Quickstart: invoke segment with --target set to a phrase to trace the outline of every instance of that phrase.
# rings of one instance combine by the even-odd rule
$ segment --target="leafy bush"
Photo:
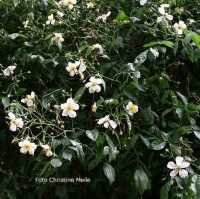
[[[65,0],[61,1],[51,0],[31,0],[27,1],[13,0],[0,0],[0,36],[1,72],[0,76],[1,120],[1,164],[0,168],[2,180],[0,184],[2,198],[114,198],[159,198],[163,199],[172,198],[199,198],[200,181],[199,168],[200,161],[198,153],[200,140],[199,113],[200,109],[199,88],[200,33],[198,15],[200,5],[198,1],[179,0],[165,1],[126,0],[114,1],[110,0],[92,1]]]

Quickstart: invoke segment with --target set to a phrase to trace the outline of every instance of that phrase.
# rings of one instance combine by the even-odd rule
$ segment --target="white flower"
[[[131,115],[132,117],[133,114],[138,112],[138,106],[136,105],[131,102],[129,102],[126,107],[127,112],[128,110],[129,115]]]
[[[114,129],[117,127],[117,123],[114,121],[109,119],[109,115],[108,115],[103,118],[99,119],[99,121],[97,123],[101,125],[102,123],[104,127],[107,128],[110,126]]]
[[[177,175],[178,173],[181,178],[184,178],[188,176],[188,172],[185,168],[189,167],[190,163],[189,162],[185,162],[183,159],[183,157],[177,156],[175,160],[176,164],[173,162],[172,161],[168,162],[167,167],[170,169],[174,169],[170,172],[170,176],[173,177]]]
[[[25,141],[22,141],[18,143],[19,147],[21,147],[20,152],[24,154],[26,154],[28,151],[30,155],[34,155],[35,150],[37,147],[37,145],[36,144],[31,142],[27,140],[23,140]]]
[[[93,8],[94,7],[94,3],[93,2],[89,2],[85,5],[87,5],[87,8]]]
[[[64,41],[63,37],[62,37],[61,33],[54,33],[55,37],[54,35],[54,39],[56,43],[60,43]]]
[[[16,116],[11,112],[8,113],[8,114],[10,121],[10,130],[12,131],[16,131],[17,127],[22,128],[24,124],[22,120],[22,118],[16,118]]]
[[[54,155],[53,154],[51,150],[50,146],[46,145],[41,145],[41,147],[42,147],[44,152],[45,152],[47,157]]]
[[[102,54],[103,54],[103,50],[104,52],[102,45],[101,46],[98,42],[97,44],[92,45],[92,50],[97,49],[99,49],[99,53]]]
[[[147,3],[147,0],[140,0],[140,5],[142,5],[142,6]]]
[[[76,0],[63,0],[63,5],[68,6],[69,9],[72,9],[74,4],[76,4]]]
[[[76,104],[72,98],[68,98],[70,99],[67,99],[67,102],[63,104],[61,104],[61,109],[63,109],[62,116],[68,116],[72,118],[75,118],[77,115],[75,111],[73,110],[77,110],[79,109],[79,105],[77,103]]]
[[[151,53],[153,54],[155,58],[159,56],[159,53],[157,49],[155,48],[150,48]]]
[[[57,11],[57,15],[61,17],[61,19],[64,15],[64,13],[60,11]]]
[[[85,84],[85,85],[88,89],[89,87],[89,93],[91,93],[100,92],[101,90],[101,86],[100,88],[99,84],[102,84],[102,80],[99,78],[91,77],[89,80],[91,81]]]
[[[14,71],[16,68],[16,66],[8,66],[7,68],[3,70],[3,73],[5,76],[9,76],[14,73]]]
[[[173,16],[168,13],[166,13],[164,8],[166,8],[162,6],[158,8],[158,10],[162,16],[158,17],[157,20],[158,23],[162,21],[164,21],[169,20],[169,21],[173,20]]]
[[[80,63],[81,62],[77,61],[74,63],[69,62],[67,68],[66,66],[66,70],[70,73],[70,76],[75,76],[73,75],[77,74],[78,71],[77,68],[80,64]]]
[[[111,12],[110,11],[106,14],[104,14],[98,17],[97,16],[97,20],[103,19],[101,20],[104,22],[106,22],[108,16],[110,16]]]
[[[31,95],[26,95],[26,98],[22,99],[21,100],[22,103],[26,103],[28,107],[32,106],[33,104],[33,99],[35,98],[35,94],[32,90]]]
[[[48,20],[46,22],[47,26],[49,24],[53,24],[52,25],[56,22],[55,21],[53,14],[52,14],[48,16]]]
[[[105,156],[109,154],[110,149],[109,146],[104,146],[103,151],[103,155],[105,155]]]
[[[183,34],[183,30],[187,28],[186,24],[182,21],[179,21],[179,23],[175,23],[173,27],[174,27],[178,35],[182,35]]]
[[[22,22],[24,26],[24,28],[27,28],[28,26],[29,20],[24,21]]]
[[[83,59],[84,58],[80,58],[79,63],[80,61],[79,69],[79,73],[83,73],[86,69],[86,65]]]

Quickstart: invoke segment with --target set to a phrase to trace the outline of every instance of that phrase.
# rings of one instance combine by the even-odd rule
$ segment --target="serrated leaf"
[[[2,97],[2,103],[5,109],[6,108],[10,105],[10,99],[7,97]]]
[[[134,184],[137,190],[140,194],[141,196],[144,192],[144,191],[148,189],[148,184],[149,180],[147,175],[142,168],[140,168],[136,170],[134,174]]]
[[[71,161],[72,157],[72,154],[71,154],[67,152],[63,152],[62,157],[63,158],[67,160]]]
[[[109,164],[108,163],[104,163],[103,166],[103,170],[106,177],[108,178],[110,186],[115,180],[115,171],[113,167]]]
[[[96,140],[98,136],[98,131],[99,130],[95,129],[93,130],[89,131],[91,130],[86,130],[86,132],[85,132],[88,138],[89,138],[94,141],[96,141]]]
[[[62,166],[62,163],[60,159],[55,159],[55,158],[51,160],[50,163],[54,168],[56,168]]]

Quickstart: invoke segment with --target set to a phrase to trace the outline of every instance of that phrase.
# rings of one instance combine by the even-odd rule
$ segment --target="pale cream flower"
[[[47,25],[52,24],[52,26],[55,22],[54,15],[52,14],[48,16],[48,20],[46,22]]]
[[[79,73],[83,73],[86,69],[86,65],[83,58],[80,58],[79,63],[80,61],[79,69]]]
[[[29,141],[30,140],[25,140],[23,141],[22,141],[18,143],[19,147],[21,147],[20,152],[24,154],[28,153],[27,152],[31,155],[34,155],[35,149],[36,151],[37,145],[36,144]]]
[[[75,118],[77,115],[75,111],[76,110],[80,109],[79,108],[79,105],[77,103],[76,104],[72,98],[68,98],[70,99],[67,99],[67,102],[63,104],[61,104],[61,109],[63,109],[62,116],[68,116],[72,118]]]
[[[129,102],[126,107],[126,109],[128,112],[128,114],[132,116],[133,114],[138,112],[138,106],[134,104],[131,102]]]
[[[97,108],[96,102],[95,101],[91,107],[92,112],[96,112]]]
[[[35,97],[35,93],[32,91],[30,95],[26,95],[26,98],[21,99],[22,104],[23,103],[26,103],[28,107],[29,107],[33,105],[33,100]]]
[[[101,125],[102,123],[104,127],[107,128],[110,126],[111,127],[114,129],[117,127],[117,123],[114,121],[109,119],[109,115],[108,115],[103,118],[99,119],[99,121],[97,123]]]
[[[183,34],[183,30],[187,28],[186,24],[182,21],[179,21],[179,23],[175,23],[173,27],[174,27],[178,35],[182,35]]]
[[[92,50],[97,49],[99,49],[99,53],[102,54],[103,54],[104,50],[102,46],[102,44],[101,46],[98,42],[97,44],[92,45]]]
[[[167,167],[170,169],[174,169],[170,172],[170,176],[173,177],[177,175],[178,173],[180,177],[183,178],[187,177],[188,176],[188,172],[185,168],[189,167],[190,165],[190,163],[189,162],[185,162],[183,158],[184,157],[177,156],[175,160],[176,164],[173,162],[172,161],[168,162]]]
[[[166,7],[161,6],[163,7],[159,7],[158,10],[162,16],[158,17],[157,20],[158,24],[160,22],[169,20],[169,21],[173,20],[173,16],[168,13],[166,13],[164,8]]]
[[[91,81],[85,84],[85,85],[88,89],[89,87],[89,93],[91,93],[100,92],[101,90],[101,86],[100,88],[99,84],[102,84],[102,80],[99,78],[91,77],[89,80]]]
[[[54,37],[55,42],[58,43],[62,43],[64,40],[61,33],[54,33],[55,36]]]
[[[85,5],[87,5],[87,8],[93,8],[94,7],[94,3],[93,2],[89,2]]]
[[[7,68],[3,70],[3,74],[6,76],[9,76],[14,73],[14,71],[16,68],[16,66],[12,65],[14,66],[8,66]]]
[[[16,118],[16,116],[11,112],[8,113],[8,114],[10,121],[10,130],[12,131],[16,131],[17,129],[17,127],[22,128],[23,128],[24,122],[23,123],[22,118]]]
[[[43,150],[45,153],[47,157],[54,155],[53,154],[51,150],[51,147],[47,145],[42,145],[40,146],[44,149]]]
[[[63,5],[67,6],[69,9],[72,9],[75,3],[76,4],[77,3],[76,0],[63,0]]]
[[[74,63],[69,62],[67,68],[66,66],[66,70],[70,73],[70,76],[73,76],[78,73],[78,70],[77,69],[80,64],[80,63],[81,62],[77,61]]]
[[[97,20],[103,20],[101,21],[106,22],[108,16],[109,17],[111,13],[110,11],[106,14],[104,14],[98,17],[97,16]]]

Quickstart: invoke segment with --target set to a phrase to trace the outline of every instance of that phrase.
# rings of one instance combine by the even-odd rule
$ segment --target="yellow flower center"
[[[71,65],[70,70],[71,72],[75,72],[76,70],[76,66],[75,65]]]
[[[29,144],[25,144],[23,147],[24,149],[28,151],[29,149],[30,151],[31,146]]]
[[[27,101],[32,99],[33,98],[29,95],[27,95],[26,99]]]
[[[10,124],[13,125],[17,125],[17,121],[14,119],[10,121]]]
[[[73,110],[73,106],[69,104],[66,108],[66,111],[69,112]]]
[[[60,35],[56,35],[55,37],[55,41],[58,42],[60,42],[62,38],[62,36]]]
[[[129,110],[134,113],[137,112],[137,108],[138,109],[136,105],[133,104],[129,106]]]

